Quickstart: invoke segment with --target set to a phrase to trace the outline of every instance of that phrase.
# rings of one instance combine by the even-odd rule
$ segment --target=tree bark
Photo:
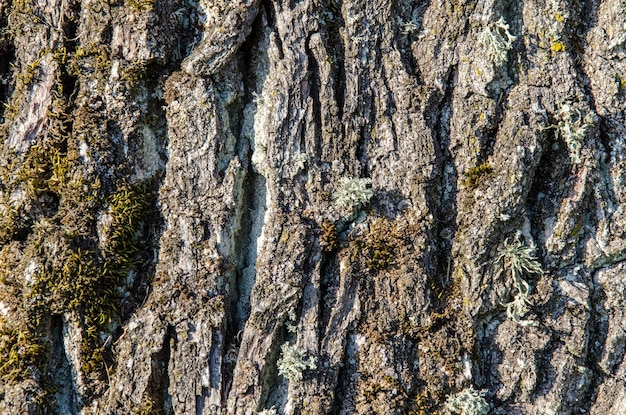
[[[0,357],[0,412],[8,414],[493,414],[626,414],[625,312],[626,290],[626,7],[620,0],[499,2],[390,0],[131,0],[104,2],[89,0],[0,0],[0,138]],[[462,406],[471,398],[479,410]]]

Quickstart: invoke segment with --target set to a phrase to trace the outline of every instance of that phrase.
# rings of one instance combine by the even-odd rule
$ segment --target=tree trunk
[[[626,5],[618,0],[497,2],[390,0],[117,0],[0,0],[0,88],[1,110],[0,208],[0,412],[4,414],[582,414],[626,414],[625,375],[626,319]]]

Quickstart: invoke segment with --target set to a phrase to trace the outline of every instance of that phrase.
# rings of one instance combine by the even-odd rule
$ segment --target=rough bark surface
[[[0,138],[0,414],[447,414],[559,414],[626,414],[626,113],[626,3],[620,0],[475,1],[349,0],[0,0]],[[464,410],[453,402],[472,387],[481,411]],[[528,261],[515,271],[514,259]]]

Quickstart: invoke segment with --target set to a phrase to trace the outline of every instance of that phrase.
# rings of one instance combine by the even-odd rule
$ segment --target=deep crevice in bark
[[[320,94],[321,88],[321,81],[319,65],[314,55],[310,49],[310,36],[308,36],[306,43],[306,48],[309,76],[310,92],[310,96],[312,100],[313,126],[314,130],[312,134],[315,142],[315,148],[309,148],[303,147],[309,157],[314,156],[314,160],[311,162],[317,162],[321,156],[321,143],[323,142],[322,131],[322,125],[321,98]],[[306,144],[306,141],[303,133],[303,139]]]
[[[339,287],[338,268],[338,258],[336,253],[330,252],[323,253],[320,266],[320,306],[318,311],[319,319],[318,327],[320,327],[320,345],[323,340],[325,330],[329,328],[330,318],[333,306],[336,300],[337,291]]]
[[[53,381],[56,387],[56,391],[54,397],[56,401],[55,410],[61,414],[72,414],[77,413],[78,398],[69,363],[67,359],[64,342],[64,324],[62,316],[56,315],[51,317],[50,326],[50,355],[48,363],[48,370],[47,377]]]
[[[345,57],[345,48],[343,39],[341,35],[341,30],[346,27],[342,15],[342,10],[343,0],[326,0],[327,5],[324,9],[325,14],[323,21],[325,24],[323,33],[326,40],[325,49],[330,52],[329,55],[330,63],[332,67],[331,75],[334,80],[334,85],[335,99],[338,110],[338,119],[342,121],[344,112],[345,98],[345,89],[346,85],[345,78],[345,67],[344,63]]]
[[[345,344],[343,348],[343,359],[338,373],[335,391],[334,392],[334,399],[332,403],[332,410],[328,413],[335,414],[350,413],[351,405],[349,404],[352,400],[354,396],[353,374],[358,373],[358,365],[357,358],[355,354],[357,350],[357,346],[354,339],[355,333],[350,330],[345,335]]]
[[[540,251],[546,252],[546,248],[543,244],[548,236],[539,232],[546,232],[544,221],[555,215],[567,195],[558,184],[569,181],[571,174],[571,166],[568,156],[557,149],[567,145],[560,140],[556,141],[555,132],[547,131],[548,136],[544,143],[546,143],[536,168],[533,180],[529,186],[528,196],[526,200],[526,206],[531,222],[531,229],[535,230],[532,235]]]
[[[397,11],[398,19],[400,20],[401,26],[396,29],[399,33],[395,38],[394,43],[399,51],[404,69],[409,75],[415,79],[418,84],[422,84],[422,76],[420,68],[411,48],[411,44],[415,42],[423,31],[423,21],[424,15],[429,5],[430,1],[418,2],[413,2],[419,4],[411,4],[411,2],[406,1],[394,3],[394,7]]]
[[[605,307],[606,299],[606,294],[597,278],[597,270],[591,276],[590,310],[591,316],[589,320],[588,334],[589,342],[587,353],[585,357],[585,366],[591,369],[594,375],[592,379],[587,392],[581,400],[581,413],[591,413],[591,409],[596,400],[598,389],[607,378],[616,375],[617,363],[609,368],[608,372],[603,369],[600,361],[606,350],[606,344],[609,327],[606,317],[608,314]]]
[[[250,314],[250,296],[256,275],[256,263],[259,246],[258,241],[263,231],[264,219],[266,207],[266,197],[265,178],[256,172],[250,167],[242,189],[243,193],[241,227],[237,234],[237,240],[236,244],[239,248],[239,254],[236,287],[236,295],[234,323],[238,330],[242,329]]]
[[[11,82],[12,72],[10,63],[15,61],[15,48],[6,37],[6,35],[0,32],[0,121],[4,122],[3,116],[6,108],[5,106],[10,101],[12,89]],[[0,22],[0,27],[4,27],[6,25]]]
[[[171,371],[170,364],[172,349],[175,345],[177,340],[175,329],[173,326],[168,326],[166,330],[166,334],[164,339],[162,348],[158,354],[153,357],[153,364],[154,370],[151,379],[155,388],[155,393],[157,400],[156,408],[163,408],[163,415],[171,415],[174,413],[172,403],[172,398],[169,392],[170,376]]]
[[[452,249],[457,230],[457,198],[458,190],[457,186],[458,176],[451,147],[450,132],[453,110],[454,81],[456,74],[456,67],[451,67],[449,72],[444,94],[441,98],[433,115],[435,121],[432,130],[432,136],[439,165],[437,167],[438,173],[434,181],[438,186],[438,197],[430,202],[430,206],[433,212],[436,212],[438,219],[432,231],[432,238],[436,247],[434,251],[436,256],[430,263],[435,264],[436,269],[430,270],[431,290],[431,297],[434,301],[433,306],[438,302],[435,298],[439,299],[451,282],[450,277],[454,265],[452,259]]]

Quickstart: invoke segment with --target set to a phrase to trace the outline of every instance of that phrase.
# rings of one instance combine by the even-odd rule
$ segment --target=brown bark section
[[[0,355],[0,413],[119,414],[429,414],[454,412],[453,396],[470,388],[484,391],[483,406],[493,414],[620,414],[626,412],[623,378],[626,336],[622,326],[625,293],[626,207],[626,8],[618,1],[451,2],[319,0],[163,1],[2,1],[0,5],[0,96],[2,107],[0,174]],[[346,182],[358,188],[356,179],[370,179],[372,195],[353,207],[337,198]],[[531,253],[527,263],[515,271],[512,260]]]

